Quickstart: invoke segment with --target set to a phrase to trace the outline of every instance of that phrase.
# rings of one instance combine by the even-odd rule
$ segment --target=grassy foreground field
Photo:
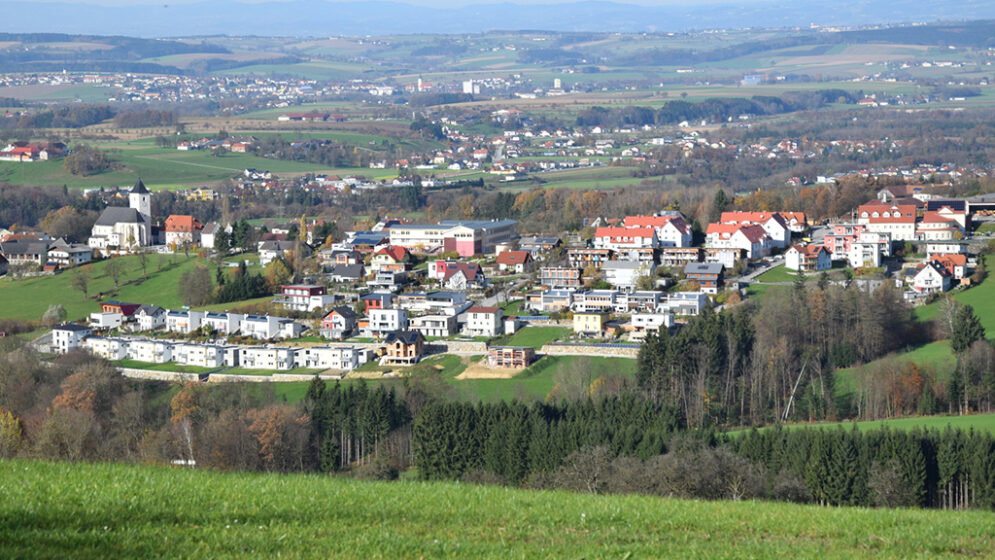
[[[239,557],[280,558],[602,558],[704,557],[713,558],[830,558],[987,557],[995,541],[995,517],[992,513],[838,508],[750,502],[698,502],[635,496],[600,496],[443,483],[373,483],[309,475],[241,474],[102,464],[94,465],[0,461],[0,556],[7,558],[134,558],[138,557],[229,558]]]

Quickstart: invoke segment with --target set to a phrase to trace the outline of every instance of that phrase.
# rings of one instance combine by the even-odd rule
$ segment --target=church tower
[[[147,246],[152,244],[151,227],[151,195],[140,178],[129,193],[129,207],[136,210],[141,216],[143,220],[142,228],[143,234],[139,245]]]

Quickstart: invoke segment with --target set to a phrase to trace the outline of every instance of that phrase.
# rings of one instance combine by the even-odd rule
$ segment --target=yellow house
[[[605,312],[580,312],[573,315],[573,329],[576,334],[599,335],[603,332],[605,324],[609,318],[609,314]]]

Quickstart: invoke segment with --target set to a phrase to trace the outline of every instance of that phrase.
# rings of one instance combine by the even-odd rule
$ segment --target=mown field
[[[40,319],[50,304],[60,304],[66,309],[69,320],[79,319],[99,310],[99,302],[110,299],[145,304],[152,304],[167,308],[177,308],[183,305],[178,289],[179,281],[183,273],[193,269],[198,262],[206,266],[210,263],[192,256],[188,258],[182,254],[170,255],[149,255],[147,266],[148,280],[144,279],[138,256],[126,256],[113,259],[124,263],[119,289],[115,289],[113,279],[105,272],[110,259],[82,266],[89,274],[89,281],[87,299],[83,299],[83,293],[73,287],[73,279],[78,269],[64,272],[56,275],[16,280],[10,277],[0,278],[0,318]]]
[[[552,491],[533,491],[452,483],[366,482],[313,475],[243,474],[122,465],[0,461],[0,556],[7,558],[337,558],[649,558],[672,557],[729,558],[892,558],[989,557],[995,541],[995,515],[985,512],[827,508],[776,503],[691,501],[639,496],[601,496]]]

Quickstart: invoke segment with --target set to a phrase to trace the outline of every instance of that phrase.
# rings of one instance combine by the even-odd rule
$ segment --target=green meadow
[[[707,502],[629,495],[602,496],[554,491],[537,491],[442,482],[368,482],[324,476],[257,473],[225,473],[150,466],[4,461],[0,463],[0,556],[7,558],[342,558],[843,558],[915,558],[990,557],[995,538],[995,515],[988,512],[849,508],[753,502]]]

